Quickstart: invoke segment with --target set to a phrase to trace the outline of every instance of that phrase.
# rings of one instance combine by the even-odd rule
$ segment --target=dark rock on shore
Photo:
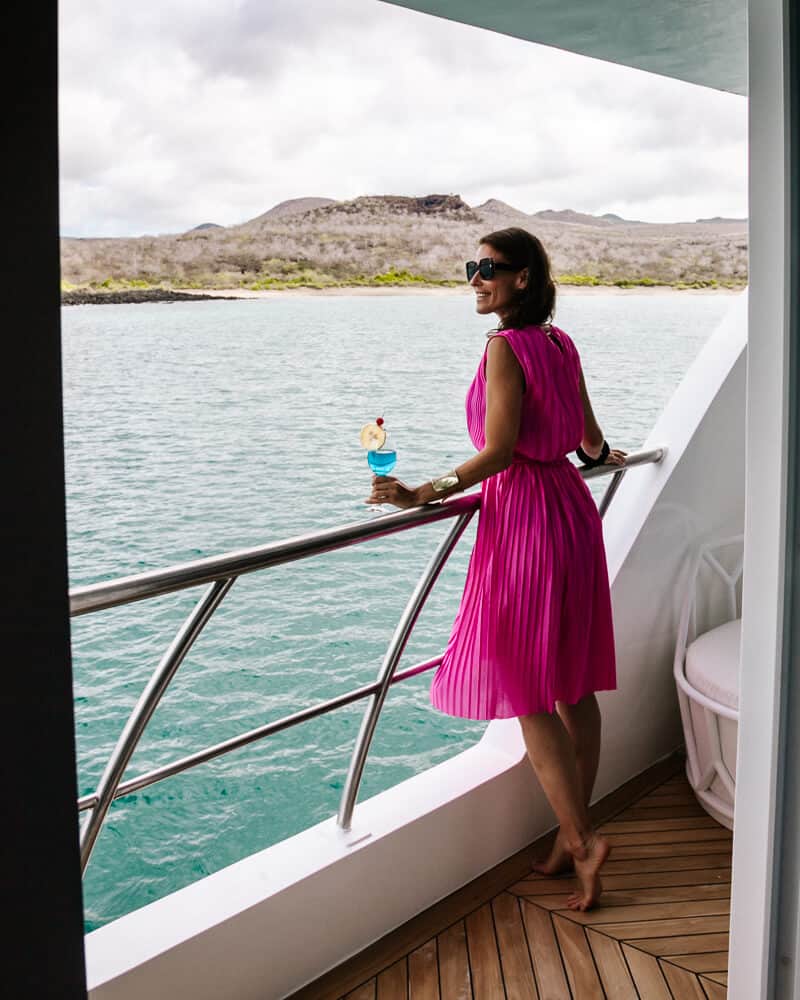
[[[61,305],[107,304],[121,304],[151,302],[165,302],[232,299],[236,296],[218,296],[203,294],[197,294],[161,289],[129,289],[131,290],[96,292],[84,290],[64,291],[61,295]]]

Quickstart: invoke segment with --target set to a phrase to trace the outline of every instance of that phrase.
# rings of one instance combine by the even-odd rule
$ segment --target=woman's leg
[[[556,708],[570,736],[576,753],[577,767],[582,786],[584,802],[589,806],[598,768],[601,742],[601,714],[596,697],[593,693],[586,696],[574,705],[561,702],[556,702]]]
[[[591,826],[582,783],[578,770],[575,749],[565,724],[557,713],[539,713],[520,717],[520,723],[529,758],[542,787],[559,821],[564,845],[572,857],[580,889],[567,901],[570,908],[584,910],[594,905],[602,889],[598,873],[610,850],[605,840],[595,834]]]
[[[584,803],[588,808],[598,768],[601,737],[601,715],[596,697],[593,693],[586,696],[574,705],[556,701],[556,709],[567,730],[575,750],[577,767]],[[535,871],[548,876],[571,870],[572,866],[572,857],[565,847],[563,834],[559,831],[547,861],[537,862],[532,866]]]

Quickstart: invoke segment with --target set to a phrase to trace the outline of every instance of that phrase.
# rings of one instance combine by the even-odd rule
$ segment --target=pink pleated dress
[[[491,719],[554,711],[556,700],[573,704],[592,691],[616,689],[616,669],[610,592],[601,521],[595,501],[574,464],[566,456],[580,445],[583,433],[579,354],[570,337],[558,328],[550,327],[554,340],[539,325],[501,331],[523,369],[525,385],[519,434],[511,466],[482,482],[482,507],[461,603],[442,662],[434,675],[430,693],[432,705],[447,714],[474,719]],[[486,352],[465,398],[469,434],[477,450],[485,445]]]

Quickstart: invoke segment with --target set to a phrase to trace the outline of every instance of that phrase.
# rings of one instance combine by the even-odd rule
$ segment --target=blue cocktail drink
[[[387,476],[395,467],[397,460],[397,453],[395,448],[388,438],[383,417],[378,417],[375,421],[364,425],[361,429],[360,436],[360,444],[366,449],[369,468],[377,476]],[[379,511],[385,509],[383,504],[376,504],[373,508]]]
[[[367,452],[367,460],[370,468],[375,474],[380,476],[389,474],[395,467],[397,460],[397,454],[395,449],[383,447],[379,449]]]

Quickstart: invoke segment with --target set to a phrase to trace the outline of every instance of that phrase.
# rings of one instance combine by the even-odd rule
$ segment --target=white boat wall
[[[517,721],[492,721],[478,745],[356,806],[351,831],[343,832],[332,818],[93,932],[86,937],[87,972],[92,1000],[166,1000],[184,994],[196,1000],[281,998],[311,981],[523,847],[556,824],[526,758]],[[677,748],[683,742],[672,664],[684,585],[696,546],[711,538],[744,530],[744,468],[731,460],[744,436],[747,293],[733,298],[727,316],[710,337],[664,411],[644,448],[666,447],[662,463],[631,468],[615,495],[604,521],[614,612],[618,662],[618,691],[600,694],[605,738],[594,798],[599,799]]]

